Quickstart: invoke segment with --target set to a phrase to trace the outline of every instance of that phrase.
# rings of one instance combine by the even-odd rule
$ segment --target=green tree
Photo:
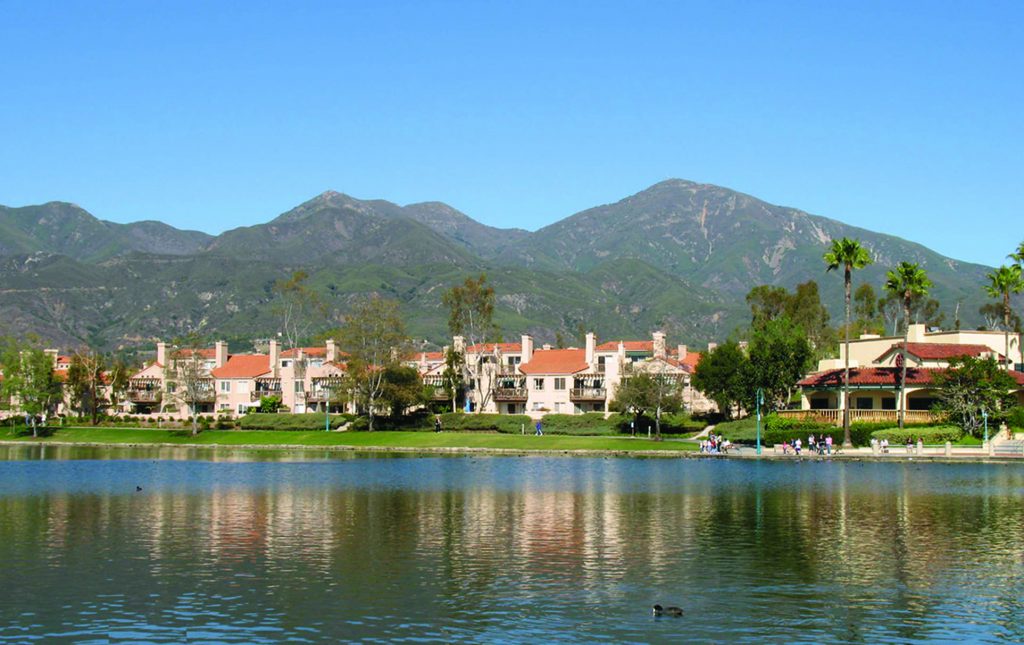
[[[51,413],[61,399],[61,383],[54,377],[53,358],[39,347],[11,344],[0,362],[3,367],[3,381],[0,385],[5,396],[12,398],[27,416],[32,429],[33,437],[38,437],[37,416]]]
[[[105,358],[97,352],[88,350],[73,353],[66,379],[65,386],[69,396],[71,409],[75,409],[79,416],[89,416],[92,426],[98,424],[100,414],[109,403],[104,395],[105,383]]]
[[[888,271],[886,277],[885,289],[891,295],[902,300],[903,307],[904,339],[901,354],[901,362],[899,420],[898,424],[900,429],[904,428],[905,408],[905,386],[907,362],[907,344],[909,340],[909,328],[911,317],[911,310],[914,298],[926,296],[932,284],[925,272],[918,264],[904,261],[898,264],[896,268]]]
[[[830,249],[824,254],[823,259],[826,265],[826,271],[833,271],[842,267],[844,272],[844,295],[845,327],[844,342],[845,346],[844,377],[844,402],[843,411],[844,447],[852,447],[850,432],[849,403],[849,367],[852,272],[867,266],[873,261],[867,249],[857,240],[844,237],[837,240],[832,240]]]
[[[828,353],[834,341],[834,332],[829,324],[830,317],[826,308],[822,305],[817,282],[810,280],[796,286],[793,294],[781,287],[762,285],[753,288],[746,297],[752,313],[751,329],[755,331],[762,329],[769,323],[782,317],[787,317],[805,330],[813,348],[819,353],[823,355]]]
[[[716,403],[719,410],[727,419],[731,418],[733,407],[740,408],[747,397],[747,386],[748,359],[737,343],[732,340],[719,346],[712,351],[703,355],[697,364],[692,380],[692,385]]]
[[[950,360],[948,369],[935,374],[934,381],[939,390],[939,408],[943,410],[967,433],[978,436],[983,424],[983,410],[994,424],[1005,420],[1007,412],[1013,407],[1015,400],[1013,392],[1018,386],[1015,380],[992,358],[961,357]]]
[[[447,396],[452,402],[452,412],[457,412],[459,408],[457,403],[459,394],[462,390],[464,383],[464,377],[465,361],[464,354],[452,345],[445,350],[445,367],[442,373],[442,383]]]
[[[316,325],[327,321],[326,308],[318,296],[308,285],[309,274],[303,270],[297,270],[286,280],[279,280],[272,286],[277,298],[275,309],[280,319],[281,333],[286,349],[296,350],[303,341],[307,339],[311,329]],[[294,376],[298,381],[305,377],[306,359],[297,352],[292,364]]]
[[[989,284],[985,288],[987,294],[991,297],[1001,299],[1002,304],[1003,322],[1005,341],[1005,350],[1004,354],[1006,362],[1005,368],[1010,371],[1013,362],[1010,353],[1009,336],[1012,312],[1010,302],[1011,294],[1017,294],[1024,290],[1024,277],[1020,265],[1016,264],[1008,266],[1004,265],[990,272],[986,276],[989,280]]]
[[[623,413],[634,414],[635,428],[640,426],[640,418],[648,413],[653,413],[655,421],[655,439],[661,441],[660,423],[663,414],[670,414],[683,409],[682,383],[678,376],[660,371],[635,371],[628,378],[624,379],[616,391],[615,398],[610,405],[610,409]]]
[[[348,354],[347,368],[356,402],[366,411],[369,419],[368,430],[374,431],[374,419],[384,391],[388,370],[398,366],[409,342],[397,301],[384,299],[376,295],[356,302],[339,331],[338,343],[340,348]]]
[[[799,380],[803,378],[813,364],[813,352],[809,342],[801,327],[784,317],[771,322],[753,335],[749,345],[746,370],[746,389],[743,400],[748,405],[753,404],[755,390],[762,388],[765,394],[765,403],[772,409],[782,409],[788,404]]]
[[[427,400],[422,381],[417,370],[411,367],[400,365],[392,365],[384,370],[384,378],[380,401],[380,405],[389,409],[391,416],[397,417],[405,414],[408,409],[424,404]]]
[[[495,303],[494,289],[488,285],[486,275],[482,273],[478,278],[468,277],[462,285],[456,285],[443,294],[442,301],[449,310],[448,329],[454,335],[463,336],[469,346],[482,345],[498,333],[493,321]],[[483,377],[484,363],[481,349],[472,365],[468,365],[468,357],[464,356],[463,368],[475,379],[481,398],[478,402],[477,411],[481,412],[489,401],[490,392],[483,389]]]
[[[1024,265],[1024,241],[1022,241],[1014,252],[1008,255],[1008,258],[1014,261],[1015,264],[1020,265]]]
[[[791,297],[788,291],[783,287],[768,285],[761,285],[753,287],[746,297],[746,301],[750,307],[752,319],[751,325],[753,329],[759,329],[769,322],[785,314]]]

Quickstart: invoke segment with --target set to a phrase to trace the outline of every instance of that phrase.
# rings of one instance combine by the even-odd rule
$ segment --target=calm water
[[[37,640],[191,642],[365,641],[468,642],[819,642],[1024,641],[1024,468],[1013,465],[918,465],[911,463],[763,463],[691,460],[404,457],[219,453],[175,449],[105,450],[0,448],[0,643]],[[648,609],[654,602],[684,606],[685,618],[652,618]]]

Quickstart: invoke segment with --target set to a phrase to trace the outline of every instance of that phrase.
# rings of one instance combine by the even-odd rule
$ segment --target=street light
[[[988,415],[986,410],[982,408],[982,413],[984,425],[984,442],[987,446],[989,440],[987,418],[988,420]]]
[[[756,405],[757,423],[756,446],[756,453],[759,457],[762,453],[761,438],[761,406],[763,402],[764,394],[763,389],[759,387],[756,391]]]

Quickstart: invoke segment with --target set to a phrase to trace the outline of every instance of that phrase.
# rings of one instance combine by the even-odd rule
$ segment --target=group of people
[[[727,453],[733,448],[733,444],[727,439],[710,431],[706,439],[700,442],[700,452],[711,454],[723,454]]]
[[[821,455],[832,455],[833,439],[831,435],[816,437],[813,433],[808,436],[807,444],[809,452]],[[803,444],[802,439],[798,438],[791,443],[785,440],[782,445],[783,454],[789,454],[792,452],[797,455],[802,454]]]

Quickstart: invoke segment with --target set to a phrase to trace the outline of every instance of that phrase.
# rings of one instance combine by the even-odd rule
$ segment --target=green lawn
[[[279,445],[321,447],[337,446],[356,447],[447,448],[468,448],[565,451],[570,450],[627,451],[691,451],[697,448],[696,443],[671,441],[657,442],[641,438],[601,437],[554,435],[537,436],[489,433],[425,432],[380,431],[376,432],[335,432],[208,430],[193,438],[187,430],[166,430],[123,428],[59,428],[47,437],[35,439],[29,434],[12,435],[9,431],[0,433],[0,439],[10,441],[68,442],[121,444],[190,444],[216,446],[263,445],[271,447]]]

